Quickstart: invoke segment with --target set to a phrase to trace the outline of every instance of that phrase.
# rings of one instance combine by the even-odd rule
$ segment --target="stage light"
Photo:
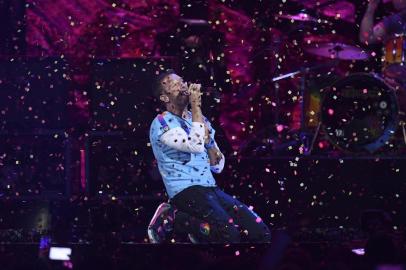
[[[355,249],[351,249],[353,250],[351,251],[357,255],[361,255],[359,256],[365,255],[365,253],[364,248],[359,248]]]
[[[50,247],[49,255],[49,259],[54,260],[56,260],[69,261],[72,253],[72,249],[67,247]]]

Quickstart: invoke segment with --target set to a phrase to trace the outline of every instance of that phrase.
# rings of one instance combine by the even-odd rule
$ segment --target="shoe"
[[[175,212],[174,209],[170,204],[166,203],[161,203],[156,210],[152,218],[148,227],[148,235],[150,243],[163,243],[171,237],[167,237],[173,232]]]

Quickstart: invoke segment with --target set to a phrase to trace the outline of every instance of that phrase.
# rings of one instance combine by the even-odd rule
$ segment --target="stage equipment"
[[[286,14],[276,16],[276,18],[285,19],[289,20],[295,22],[293,21],[310,22],[317,22],[317,19],[314,17],[306,13],[301,13],[303,12],[294,15]]]
[[[323,43],[319,44],[317,43],[312,45],[305,48],[305,51],[311,54],[319,56],[326,57],[334,59],[349,60],[366,60],[371,56],[366,51],[356,46],[346,44],[342,43]]]
[[[339,148],[347,151],[356,152],[367,152],[372,153],[384,146],[395,132],[398,125],[398,116],[399,108],[395,90],[388,85],[385,81],[376,74],[356,73],[339,80],[327,89],[322,102],[321,117],[322,127],[331,142]]]
[[[406,38],[404,35],[400,35],[388,40],[385,44],[383,50],[383,54],[382,58],[383,66],[382,72],[385,76],[399,80],[405,82],[406,80],[406,69],[405,65],[406,61],[405,57],[406,47]]]

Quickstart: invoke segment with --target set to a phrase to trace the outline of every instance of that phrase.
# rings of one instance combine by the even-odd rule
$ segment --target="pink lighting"
[[[279,133],[283,131],[284,127],[284,126],[279,124],[279,125],[276,126],[277,133],[278,131]]]

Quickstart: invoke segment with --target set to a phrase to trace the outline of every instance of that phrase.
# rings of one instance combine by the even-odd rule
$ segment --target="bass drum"
[[[366,152],[373,153],[384,145],[395,132],[398,126],[398,115],[399,109],[395,91],[377,75],[365,73],[356,73],[335,82],[331,87],[327,88],[322,102],[321,115],[322,126],[330,141],[339,148],[351,152]]]

